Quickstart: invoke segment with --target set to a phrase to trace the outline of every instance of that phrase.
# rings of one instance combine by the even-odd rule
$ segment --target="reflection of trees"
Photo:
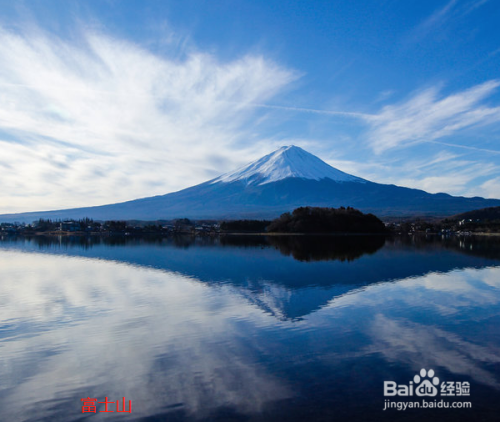
[[[373,254],[385,244],[385,236],[268,236],[268,242],[283,254],[288,256],[292,255],[294,259],[301,261],[317,261],[328,260],[351,261],[361,257],[363,254]]]
[[[433,247],[443,249],[443,248],[462,252],[469,255],[490,259],[500,259],[500,236],[452,236],[420,235],[396,237],[391,239],[391,242],[396,245],[410,246],[419,249],[427,249]]]
[[[389,237],[364,235],[344,236],[257,236],[253,235],[237,236],[228,235],[217,237],[198,237],[187,235],[158,236],[152,235],[138,237],[122,236],[11,236],[1,238],[1,243],[21,243],[26,242],[42,250],[49,248],[56,249],[69,249],[74,248],[87,250],[95,246],[122,247],[139,247],[143,245],[154,245],[159,247],[187,249],[192,247],[263,248],[273,247],[284,255],[291,256],[300,261],[310,261],[331,260],[350,261],[358,258],[365,254],[374,253],[385,244],[398,248],[410,248],[415,250],[446,249],[460,252],[469,255],[496,260],[500,259],[500,236],[458,236],[444,237],[433,235],[421,235]]]
[[[193,246],[213,245],[218,243],[218,240],[211,238],[196,238],[192,236],[182,235],[176,235],[168,237],[151,235],[138,237],[118,235],[114,236],[32,236],[9,238],[8,241],[20,242],[27,241],[36,245],[41,249],[49,247],[60,247],[67,248],[72,247],[85,249],[89,249],[95,246],[103,245],[112,247],[133,246],[147,245],[172,246],[180,248],[187,248]]]
[[[267,240],[267,236],[251,235],[236,236],[234,235],[228,235],[226,236],[221,236],[220,241],[221,245],[224,246],[247,247],[269,247],[269,243]]]
[[[10,241],[19,242],[27,241],[41,249],[53,248],[58,249],[76,248],[81,249],[90,249],[95,246],[122,247],[137,247],[151,245],[168,248],[187,249],[193,247],[259,248],[260,249],[273,247],[283,254],[301,261],[335,260],[348,261],[354,260],[367,253],[374,253],[384,245],[385,236],[262,236],[255,236],[251,235],[239,236],[199,237],[184,235],[175,235],[166,237],[158,236],[143,236],[139,237],[119,236],[35,236],[15,239],[11,238]]]
[[[58,248],[65,249],[72,247],[77,247],[83,249],[89,249],[93,246],[102,242],[102,239],[98,237],[93,238],[82,236],[27,236],[26,238],[19,237],[15,240],[19,241],[26,240],[36,245],[41,251],[49,247],[54,247]]]

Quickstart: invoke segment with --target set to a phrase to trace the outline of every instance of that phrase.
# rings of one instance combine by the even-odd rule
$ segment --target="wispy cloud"
[[[443,6],[435,11],[427,18],[421,23],[417,29],[417,32],[428,32],[432,28],[436,26],[441,24],[443,21],[447,19],[454,9],[458,2],[458,0],[451,0]]]
[[[498,166],[490,162],[478,162],[471,159],[467,159],[465,154],[460,155],[443,150],[431,155],[425,153],[413,158],[398,154],[398,158],[386,158],[382,156],[373,157],[366,161],[330,160],[330,164],[347,172],[379,183],[392,184],[424,190],[433,193],[445,192],[456,195],[475,196],[483,196],[493,198],[498,198],[500,190],[499,178],[494,178],[499,174]],[[486,183],[480,180],[493,177],[492,181]],[[472,188],[472,184],[479,185]]]
[[[421,142],[434,142],[439,139],[453,134],[463,129],[473,126],[500,122],[500,107],[491,107],[483,104],[482,101],[493,94],[500,84],[499,80],[491,80],[466,90],[443,97],[439,95],[439,89],[435,87],[420,92],[402,103],[386,106],[374,116],[366,119],[370,127],[369,144],[377,154],[392,148],[406,146]],[[460,147],[460,145],[448,143],[445,145]],[[463,148],[482,149],[467,146]]]
[[[0,28],[0,137],[2,152],[1,163],[15,167],[15,171],[2,171],[0,175],[2,211],[32,210],[36,201],[36,208],[56,208],[106,203],[163,193],[200,182],[221,171],[217,166],[231,156],[245,155],[244,141],[249,135],[248,120],[255,112],[254,104],[265,103],[296,78],[297,74],[257,55],[244,55],[230,62],[222,62],[213,56],[194,51],[187,54],[185,59],[171,59],[154,54],[138,45],[100,33],[82,31],[82,41],[77,45],[36,30],[26,31],[24,36]]]
[[[267,104],[249,103],[248,106],[251,107],[281,110],[287,111],[307,113],[320,114],[324,115],[346,117],[350,118],[367,119],[374,117],[373,115],[365,113],[345,111],[316,109],[312,108],[286,106]]]
[[[443,27],[448,23],[453,23],[465,17],[488,2],[490,0],[472,0],[468,1],[450,0],[447,3],[435,10],[426,18],[414,28],[410,31],[410,41],[417,42],[436,30],[443,30]]]
[[[462,16],[464,16],[472,12],[485,4],[491,0],[473,0],[471,1],[466,3],[463,8],[462,11]]]

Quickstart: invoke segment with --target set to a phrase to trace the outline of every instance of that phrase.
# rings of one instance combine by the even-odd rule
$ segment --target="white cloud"
[[[256,139],[246,124],[255,111],[251,104],[266,102],[297,77],[294,72],[283,68],[261,56],[246,55],[229,62],[222,62],[207,54],[192,52],[181,60],[156,55],[134,44],[98,33],[82,32],[82,42],[77,45],[36,30],[21,35],[0,29],[0,127],[1,169],[0,175],[2,212],[94,205],[165,193],[201,182],[222,172],[220,163],[242,159],[253,145],[244,145],[245,139]]]
[[[458,158],[452,154],[442,152],[424,159],[407,160],[399,167],[393,166],[393,169],[397,169],[398,177],[398,184],[413,188],[422,189],[431,193],[438,193],[443,192],[455,195],[475,196],[477,193],[469,192],[467,186],[476,179],[483,177],[490,177],[498,172],[498,168],[494,164],[488,163],[479,163],[472,161]],[[391,183],[391,178],[386,176],[379,179],[383,183]]]
[[[496,177],[485,182],[480,185],[479,188],[474,190],[475,194],[483,196],[489,198],[500,198],[500,177]]]
[[[454,176],[453,175],[437,176],[431,176],[420,179],[409,178],[400,180],[401,185],[409,187],[423,190],[430,193],[448,193],[454,195],[460,195],[463,190],[465,185],[473,178],[462,174]]]
[[[484,162],[478,162],[465,158],[465,154],[460,155],[443,150],[433,154],[422,154],[418,157],[401,156],[399,153],[397,159],[384,156],[371,157],[366,161],[332,160],[327,161],[332,165],[348,173],[379,183],[391,184],[424,190],[431,193],[438,193],[443,192],[455,195],[474,196],[483,196],[491,198],[500,198],[500,184],[495,184],[494,180],[472,188],[473,184],[478,185],[480,178],[493,177],[498,174],[498,166],[492,163]]]
[[[492,80],[463,91],[443,97],[438,97],[439,91],[436,87],[428,89],[399,104],[386,106],[376,115],[365,118],[370,126],[369,144],[377,154],[392,148],[406,146],[421,142],[430,142],[453,134],[461,130],[472,126],[500,122],[500,107],[489,107],[480,103],[493,93],[500,85],[499,80]]]

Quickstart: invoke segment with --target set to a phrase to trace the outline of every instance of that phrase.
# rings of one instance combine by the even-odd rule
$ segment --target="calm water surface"
[[[500,244],[492,238],[464,239],[386,239],[382,237],[271,238],[233,237],[218,239],[3,238],[0,242],[0,421],[359,421],[423,420],[498,421],[500,409]],[[470,397],[444,397],[445,402],[470,401],[473,409],[385,409],[384,380],[407,385],[422,368],[433,369],[441,381],[470,383]],[[97,413],[82,413],[82,397],[101,401],[132,400],[132,413],[104,413],[104,404],[98,404]]]

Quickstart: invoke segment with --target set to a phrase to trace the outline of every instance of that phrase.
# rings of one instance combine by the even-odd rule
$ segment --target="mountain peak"
[[[226,173],[215,179],[210,183],[225,183],[239,181],[244,181],[249,185],[262,185],[288,178],[298,178],[315,180],[330,179],[339,182],[366,182],[362,179],[345,173],[329,165],[314,155],[294,145],[280,147],[275,151],[232,172]]]

